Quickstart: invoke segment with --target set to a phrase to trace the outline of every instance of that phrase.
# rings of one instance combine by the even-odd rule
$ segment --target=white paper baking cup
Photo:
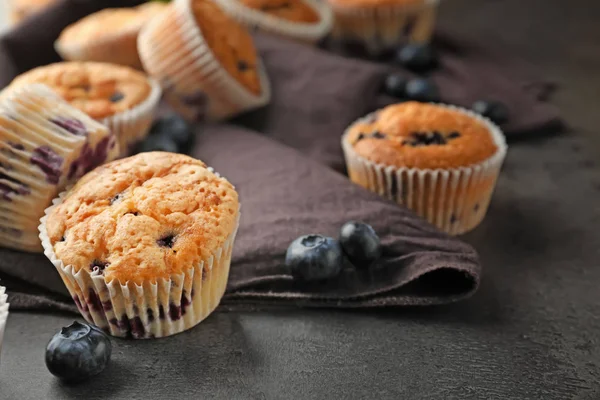
[[[138,48],[144,68],[148,73],[159,81],[165,92],[165,98],[177,112],[190,121],[196,121],[205,117],[210,120],[222,120],[246,111],[263,106],[269,102],[271,95],[270,83],[260,59],[257,68],[259,76],[261,91],[259,95],[254,94],[228,73],[220,64],[206,43],[193,15],[190,0],[176,0],[160,17],[156,17],[143,28],[138,38]]]
[[[42,216],[54,197],[68,185],[79,178],[91,169],[105,162],[114,160],[119,154],[118,144],[114,136],[106,127],[70,105],[57,96],[50,88],[41,84],[32,84],[19,87],[2,96],[0,103],[0,238],[2,246],[30,252],[41,252],[42,248],[39,240],[36,221]],[[85,134],[74,134],[52,120],[61,122],[78,121],[85,129]],[[51,174],[42,169],[42,161],[52,164]],[[102,160],[96,153],[100,148],[107,153]],[[60,164],[54,165],[53,160],[60,160]],[[37,159],[40,163],[34,165],[33,161]],[[6,187],[11,189],[6,193]]]
[[[302,0],[316,12],[319,17],[318,23],[302,23],[290,21],[278,17],[247,6],[242,3],[238,0],[215,0],[229,15],[251,29],[295,39],[309,43],[316,43],[330,33],[333,26],[334,19],[332,9],[325,1],[315,0]]]
[[[45,216],[40,220],[39,235],[46,256],[56,268],[79,310],[86,320],[114,336],[128,338],[141,339],[165,337],[182,332],[195,326],[211,314],[219,304],[227,285],[234,242],[239,225],[240,214],[239,209],[235,228],[220,248],[216,249],[210,257],[199,264],[191,267],[180,275],[174,275],[169,279],[162,279],[140,285],[130,282],[120,283],[115,280],[107,282],[104,276],[84,268],[76,272],[71,265],[65,265],[56,255],[47,233],[46,223],[49,215],[56,207],[62,203],[69,190],[59,195],[45,212]]]
[[[410,209],[442,230],[453,235],[462,234],[475,228],[483,219],[487,211],[507,150],[507,146],[502,131],[490,121],[468,110],[453,106],[437,104],[455,111],[460,112],[478,120],[487,127],[497,147],[496,153],[483,162],[465,167],[445,169],[430,169],[404,168],[374,163],[357,154],[352,146],[346,138],[352,126],[357,123],[367,122],[371,114],[358,120],[347,129],[342,137],[342,145],[350,179],[363,187]]]
[[[366,6],[348,6],[337,4],[333,1],[329,2],[333,10],[335,21],[331,36],[335,40],[348,40],[362,43],[371,54],[377,54],[396,47],[407,42],[414,42],[425,43],[430,41],[434,31],[437,10],[440,0],[423,0],[422,4],[409,4]]]
[[[9,312],[9,303],[7,302],[7,298],[6,289],[0,285],[0,359],[1,357],[1,353],[4,334],[6,324]]]
[[[148,134],[154,119],[156,111],[162,95],[162,90],[160,84],[152,78],[148,78],[148,82],[151,87],[150,95],[141,103],[128,110],[124,111],[101,120],[118,139],[121,151],[121,156],[126,156],[131,155],[134,146],[143,140]]]

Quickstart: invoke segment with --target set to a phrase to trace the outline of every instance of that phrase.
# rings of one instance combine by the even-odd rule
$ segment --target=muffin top
[[[397,6],[413,6],[420,5],[428,0],[327,0],[330,4],[334,5],[354,7],[367,7],[390,6],[388,5]]]
[[[240,2],[246,6],[288,21],[299,23],[315,23],[319,21],[319,17],[316,11],[310,6],[302,0],[240,0]]]
[[[252,38],[246,28],[226,15],[216,3],[211,0],[192,0],[192,8],[195,19],[204,38],[214,55],[227,72],[254,94],[260,94],[261,90],[259,75],[257,70],[258,64],[258,56]]]
[[[127,32],[137,33],[148,20],[157,15],[167,7],[167,3],[151,2],[132,8],[119,8],[105,9],[87,16],[64,29],[58,39],[58,45],[71,44],[78,44],[90,41],[100,41],[104,39],[109,39]]]
[[[415,102],[407,102],[389,106],[357,122],[350,127],[345,138],[357,154],[375,163],[399,167],[426,169],[440,169],[467,166],[482,162],[495,154],[498,148],[487,126],[479,120],[462,112],[442,106]]]
[[[151,86],[146,76],[142,73],[128,67],[104,63],[84,62],[62,62],[34,69],[19,76],[11,83],[8,90],[30,83],[42,83],[50,87],[72,105],[96,119],[102,119],[133,108],[147,99],[151,91]]]
[[[208,259],[222,246],[236,228],[239,206],[237,193],[231,183],[210,171],[203,162],[183,155],[168,153],[155,152],[141,154],[104,165],[83,177],[68,193],[63,202],[49,214],[46,224],[48,236],[57,256],[66,265],[72,265],[76,272],[84,269],[104,276],[107,283],[115,279],[120,283],[133,282],[140,284],[182,273]]]

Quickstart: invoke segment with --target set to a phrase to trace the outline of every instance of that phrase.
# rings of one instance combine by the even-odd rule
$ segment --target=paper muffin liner
[[[1,357],[1,353],[4,334],[6,324],[8,316],[9,310],[9,304],[7,301],[7,296],[6,291],[4,287],[0,286],[0,359]]]
[[[316,12],[320,20],[316,23],[302,23],[289,21],[247,6],[242,3],[238,0],[215,0],[230,16],[251,29],[294,39],[309,43],[316,43],[327,35],[332,29],[334,20],[332,9],[325,1],[311,0],[302,0]]]
[[[357,154],[346,138],[352,125],[363,122],[369,118],[372,114],[366,116],[358,120],[348,128],[342,137],[342,146],[350,179],[361,186],[410,209],[440,229],[452,235],[462,234],[475,228],[483,219],[486,213],[507,151],[507,147],[504,136],[499,128],[488,120],[468,110],[452,106],[440,105],[455,111],[466,114],[483,123],[488,129],[497,147],[496,153],[481,163],[457,168],[433,169],[404,168],[374,163]]]
[[[165,92],[165,98],[174,110],[190,121],[196,121],[206,118],[210,120],[223,120],[246,111],[266,105],[269,101],[271,96],[270,84],[262,62],[258,60],[257,70],[259,75],[261,93],[257,95],[253,93],[228,73],[220,64],[205,41],[192,13],[190,0],[176,0],[161,16],[155,18],[143,28],[138,38],[138,48],[142,62],[146,71],[159,81]]]
[[[160,338],[180,333],[195,326],[211,314],[219,304],[225,292],[228,280],[233,247],[239,224],[240,214],[239,209],[235,228],[221,247],[214,251],[211,257],[197,265],[191,266],[181,275],[173,275],[168,279],[160,279],[155,282],[146,282],[141,285],[130,282],[121,283],[114,280],[108,283],[102,274],[84,269],[77,271],[70,265],[65,265],[56,255],[47,233],[46,223],[49,215],[64,199],[69,190],[63,192],[53,201],[53,205],[46,210],[45,215],[40,221],[39,234],[46,256],[55,266],[81,314],[88,322],[95,325],[114,336],[137,339]]]
[[[128,110],[115,114],[100,121],[109,128],[112,133],[117,137],[121,151],[121,156],[127,156],[131,154],[135,146],[145,138],[148,134],[152,125],[156,111],[162,95],[162,90],[160,84],[152,78],[148,78],[148,82],[151,87],[150,93],[146,99],[141,103]]]
[[[396,47],[407,42],[415,42],[424,43],[429,42],[433,34],[439,0],[423,0],[421,4],[412,4],[356,6],[347,6],[330,2],[336,20],[331,35],[334,41],[349,41],[362,43],[370,54],[377,54]]]
[[[115,159],[119,153],[118,144],[114,135],[103,125],[65,102],[46,86],[39,84],[33,84],[18,88],[3,96],[0,102],[0,239],[3,246],[30,252],[41,252],[42,248],[38,237],[36,220],[43,216],[45,209],[56,195],[69,184],[100,164]]]
[[[114,31],[111,37],[99,38],[94,38],[88,41],[71,43],[57,40],[54,45],[55,50],[64,60],[71,61],[86,61],[103,62],[127,66],[138,69],[142,69],[142,67],[137,50],[137,37],[142,26],[129,29],[118,33]]]

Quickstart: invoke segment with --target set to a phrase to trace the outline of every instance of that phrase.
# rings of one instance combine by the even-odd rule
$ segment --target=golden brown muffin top
[[[132,282],[140,284],[180,274],[210,258],[225,242],[236,228],[239,206],[237,192],[229,182],[210,171],[203,162],[184,155],[158,152],[144,153],[110,163],[96,169],[82,178],[68,193],[63,202],[49,214],[46,224],[48,235],[57,257],[66,265],[72,265],[75,272],[85,269],[103,274],[107,283],[116,279],[120,283]]]
[[[65,28],[58,39],[58,44],[79,43],[84,43],[88,41],[100,41],[106,38],[112,38],[126,32],[132,32],[137,33],[149,19],[157,15],[167,7],[166,3],[150,2],[134,8],[121,8],[105,9],[89,15]]]
[[[390,6],[414,6],[419,5],[425,2],[425,0],[327,0],[330,4],[339,6],[344,7],[344,6],[351,7],[367,7]]]
[[[84,62],[61,62],[37,68],[18,76],[11,84],[7,90],[31,83],[43,83],[50,87],[72,105],[96,119],[102,119],[133,108],[147,99],[151,91],[151,86],[146,76],[142,73],[131,68],[106,63]]]
[[[240,0],[241,3],[250,8],[255,9],[274,16],[289,21],[299,23],[315,23],[319,21],[319,16],[314,9],[302,0]]]
[[[453,168],[480,163],[494,155],[499,150],[487,126],[476,118],[456,110],[437,105],[414,102],[407,102],[389,106],[352,125],[345,139],[351,144],[357,154],[375,163],[399,167],[426,169],[436,169]]]
[[[194,16],[205,40],[215,56],[228,73],[255,94],[260,94],[261,90],[258,70],[258,56],[252,38],[246,28],[226,15],[216,3],[210,0],[191,0]]]
[[[35,13],[57,1],[58,0],[13,0],[10,2],[12,10],[12,18],[13,22],[18,22],[24,18],[34,13]]]

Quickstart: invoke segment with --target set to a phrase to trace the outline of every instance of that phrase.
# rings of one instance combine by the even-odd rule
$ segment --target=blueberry
[[[437,56],[432,47],[426,44],[422,44],[412,43],[414,44],[409,44],[400,49],[396,54],[396,62],[401,65],[414,72],[424,72],[433,68],[437,65]]]
[[[432,81],[422,78],[416,78],[410,80],[406,85],[406,96],[408,99],[423,102],[438,102],[440,99],[439,91],[436,85]]]
[[[180,148],[186,149],[193,143],[194,133],[192,127],[182,118],[175,114],[169,114],[155,122],[150,131],[150,135],[163,135],[168,137],[177,144]]]
[[[175,153],[179,152],[178,151],[178,147],[174,140],[167,136],[163,135],[151,135],[146,138],[138,147],[137,152],[141,153],[145,152],[160,151]]]
[[[374,229],[369,225],[361,222],[351,221],[344,224],[340,231],[340,243],[345,253],[353,264],[357,267],[367,267],[381,257],[381,247],[380,240]]]
[[[386,79],[384,84],[385,92],[392,97],[401,98],[405,97],[406,91],[406,85],[408,80],[403,76],[399,74],[390,74]]]
[[[293,241],[288,248],[286,256],[286,264],[290,269],[291,274],[297,279],[305,281],[311,281],[324,280],[336,277],[340,272],[342,268],[344,259],[342,249],[338,241],[332,238],[316,234],[312,234],[299,237]]]
[[[472,107],[473,111],[489,119],[493,122],[497,124],[502,124],[508,121],[509,113],[507,106],[502,103],[497,101],[487,101],[481,100],[475,102]]]
[[[66,381],[75,382],[87,379],[102,372],[108,363],[111,355],[112,347],[109,337],[98,328],[85,324],[75,322],[69,326],[62,328],[50,341],[47,346],[45,358],[47,367],[52,374]]]

